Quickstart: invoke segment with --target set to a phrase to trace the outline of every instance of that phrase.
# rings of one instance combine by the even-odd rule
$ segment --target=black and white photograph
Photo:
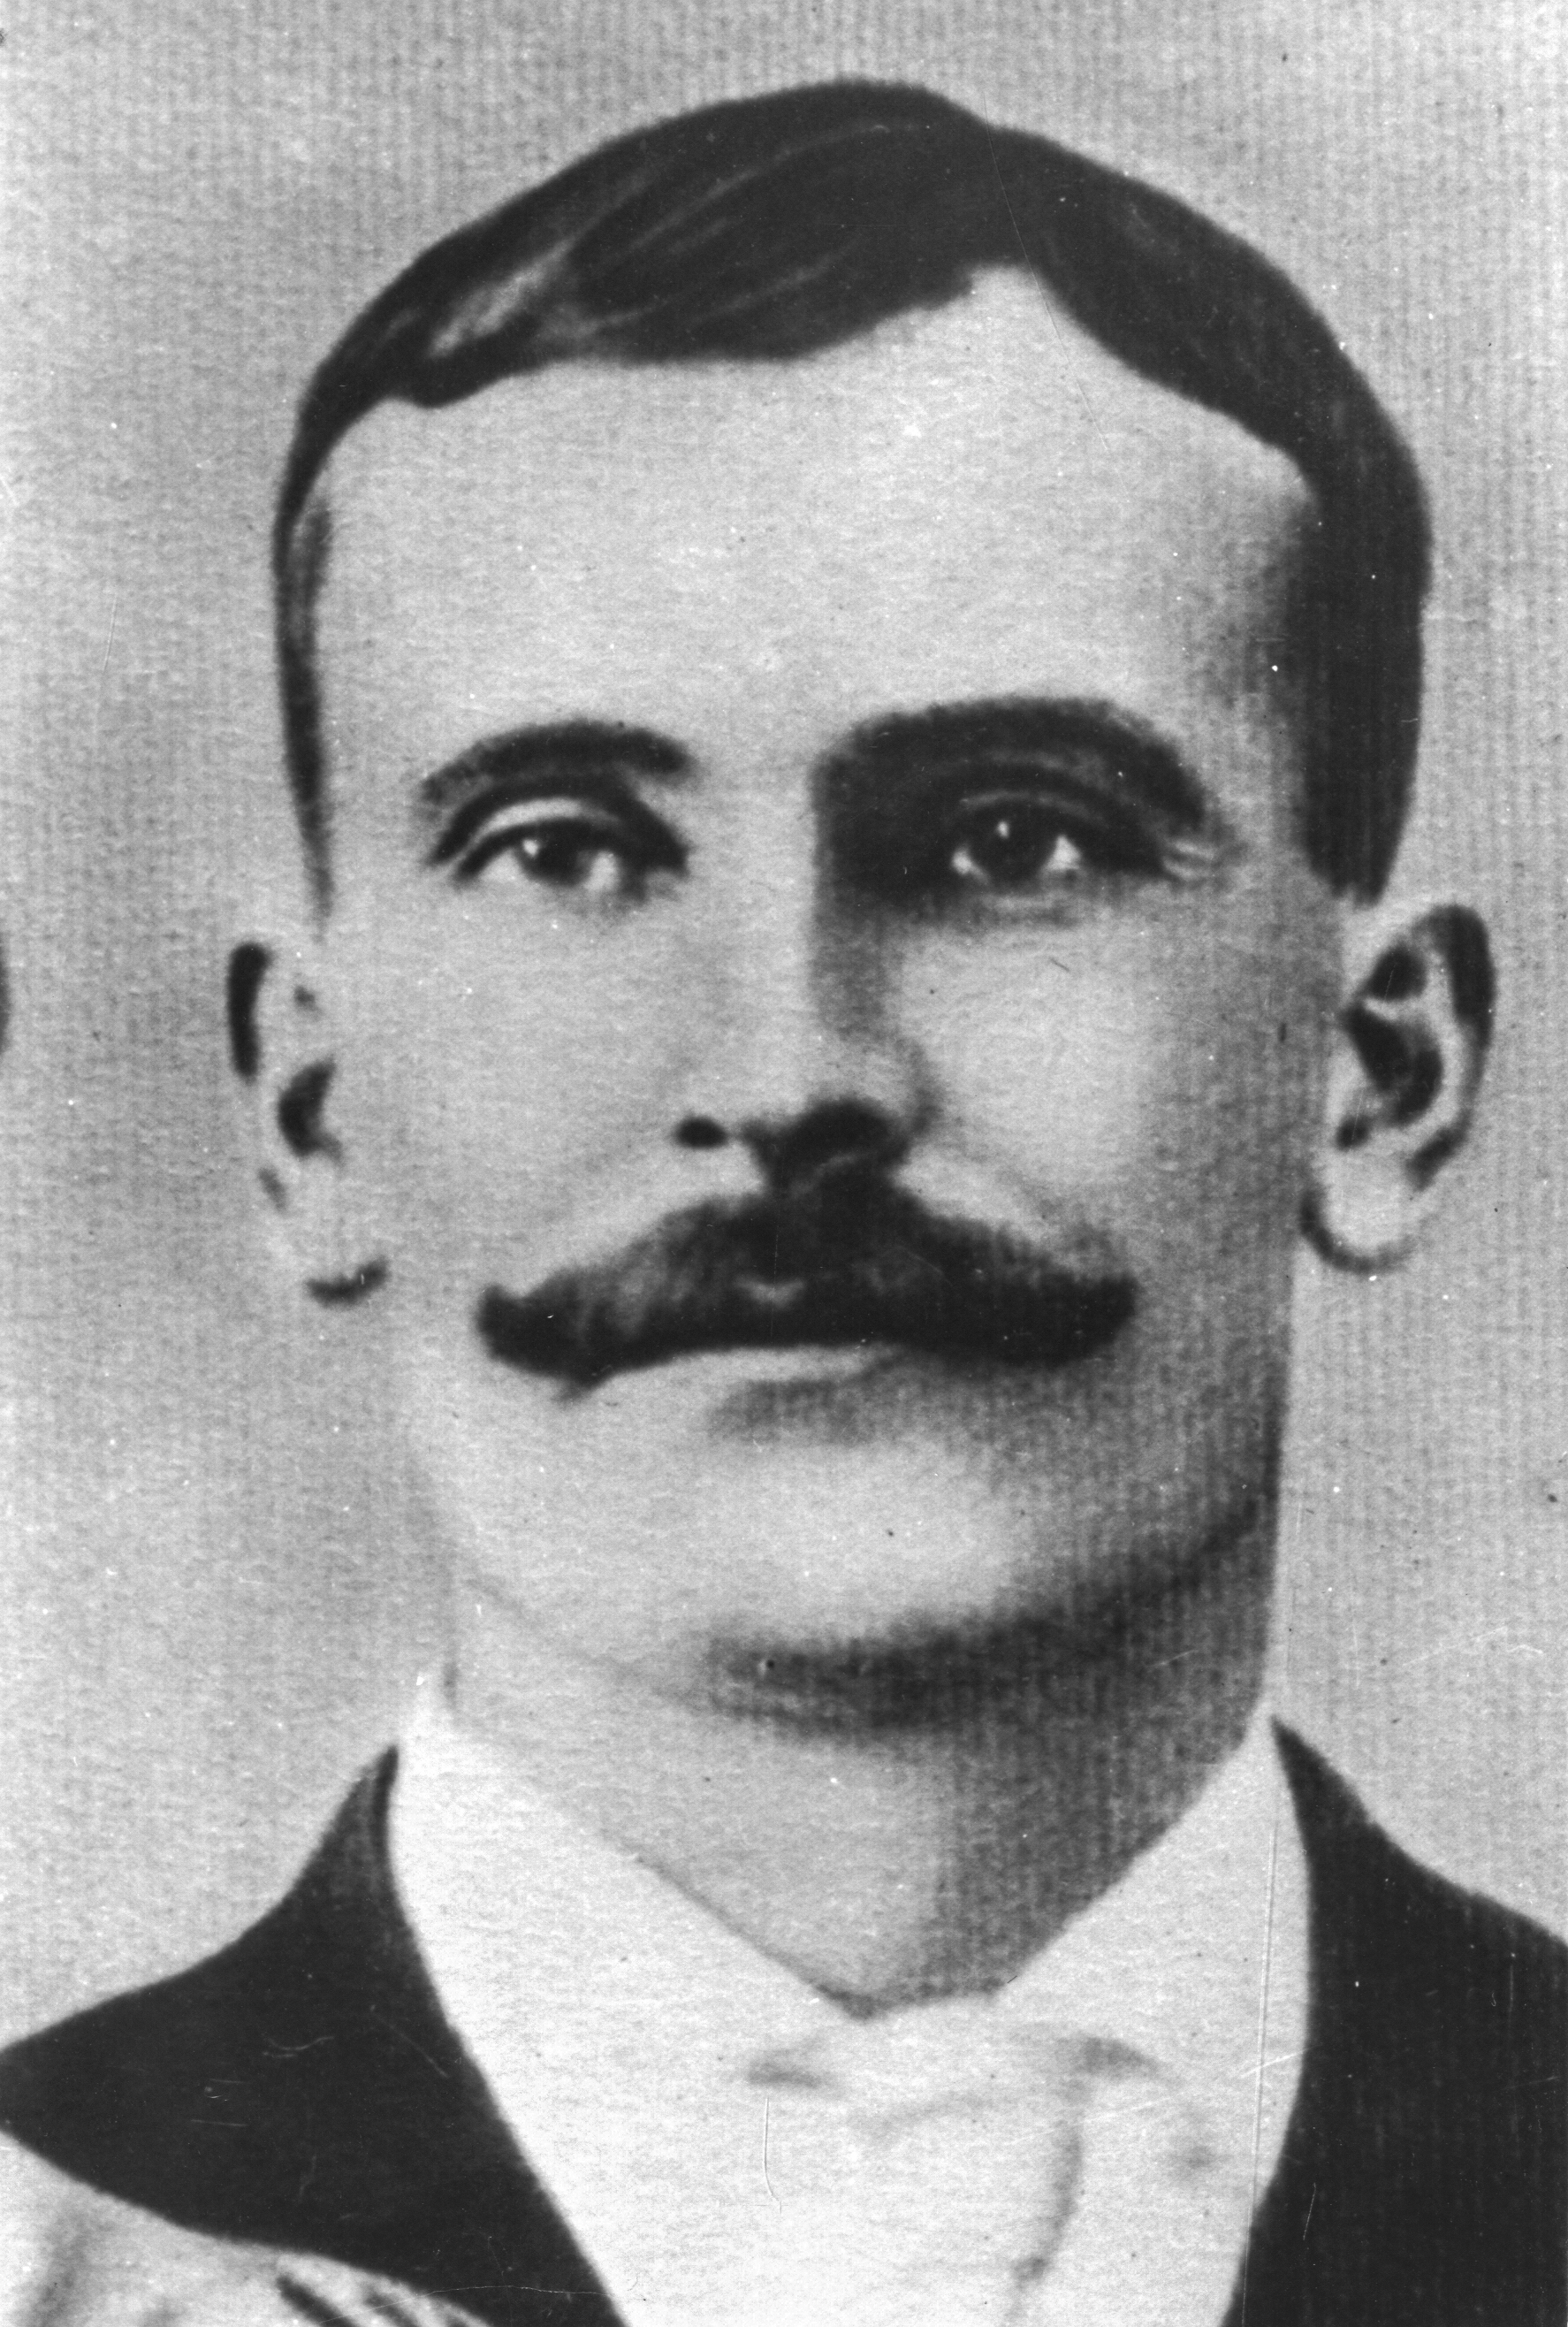
[[[1568,17],[1473,0],[23,0],[0,21],[4,170],[0,832],[0,2327],[1565,2327],[1568,2285]]]

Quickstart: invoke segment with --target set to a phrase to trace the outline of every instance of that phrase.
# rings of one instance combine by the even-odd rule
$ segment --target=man
[[[378,1319],[453,1580],[453,1668],[275,1913],[206,1966],[28,2040],[0,2065],[20,2233],[13,2278],[38,2318],[583,2321],[1543,2322],[1563,2313],[1564,1960],[1552,1939],[1411,1864],[1314,1755],[1260,1710],[1295,1249],[1376,1268],[1404,1252],[1470,1120],[1492,1011],[1485,934],[1463,907],[1380,908],[1411,786],[1427,543],[1420,486],[1395,433],[1324,326],[1265,263],[1166,198],[919,91],[842,84],[710,109],[617,143],[425,255],[350,330],[303,402],[275,531],[285,725],[312,898],[300,927],[239,949],[229,990],[236,1063],[257,1098],[260,1182],[291,1265],[317,1297]]]

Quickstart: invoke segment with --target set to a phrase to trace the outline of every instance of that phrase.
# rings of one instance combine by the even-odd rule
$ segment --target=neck
[[[752,1942],[824,1990],[867,2010],[921,1997],[985,1991],[1009,1977],[1178,1818],[1242,1737],[1260,1690],[1265,1649],[1270,1529],[1265,1519],[1086,1646],[1038,1628],[1001,1636],[951,1660],[959,1685],[928,1691],[924,1709],[910,1707],[912,1654],[901,1653],[879,1700],[844,1688],[806,1708],[796,1695],[762,1709],[724,1688],[701,1703],[675,1700],[621,1671],[541,1648],[520,1612],[469,1585],[462,1592],[455,1705],[460,1721],[517,1758],[532,1781],[578,1817],[661,1872]]]

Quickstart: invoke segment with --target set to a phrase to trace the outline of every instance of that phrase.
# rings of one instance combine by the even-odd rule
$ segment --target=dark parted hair
[[[1031,133],[994,127],[954,103],[913,87],[841,81],[716,105],[620,137],[428,249],[365,310],[317,370],[303,399],[276,510],[274,555],[285,739],[295,808],[321,904],[331,900],[330,812],[313,646],[313,608],[328,551],[329,511],[315,488],[335,445],[371,408],[390,398],[434,408],[553,364],[789,360],[850,341],[895,315],[953,303],[984,269],[1017,268],[1114,356],[1152,382],[1227,416],[1293,462],[1311,491],[1317,518],[1290,647],[1309,721],[1300,833],[1310,861],[1336,891],[1375,899],[1390,872],[1412,787],[1421,696],[1421,611],[1430,561],[1420,477],[1395,429],[1322,320],[1281,273],[1247,246],[1175,200]]]

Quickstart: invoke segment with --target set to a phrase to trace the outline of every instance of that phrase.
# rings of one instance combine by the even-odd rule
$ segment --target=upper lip
[[[1075,1271],[1008,1230],[933,1214],[884,1177],[845,1172],[789,1199],[758,1198],[679,1211],[604,1262],[559,1270],[521,1296],[493,1285],[481,1298],[477,1322],[483,1341],[496,1359],[584,1388],[621,1370],[723,1348],[893,1343],[956,1358],[982,1357],[1010,1363],[1060,1364],[1101,1346],[1131,1315],[1135,1290],[1125,1273]]]

